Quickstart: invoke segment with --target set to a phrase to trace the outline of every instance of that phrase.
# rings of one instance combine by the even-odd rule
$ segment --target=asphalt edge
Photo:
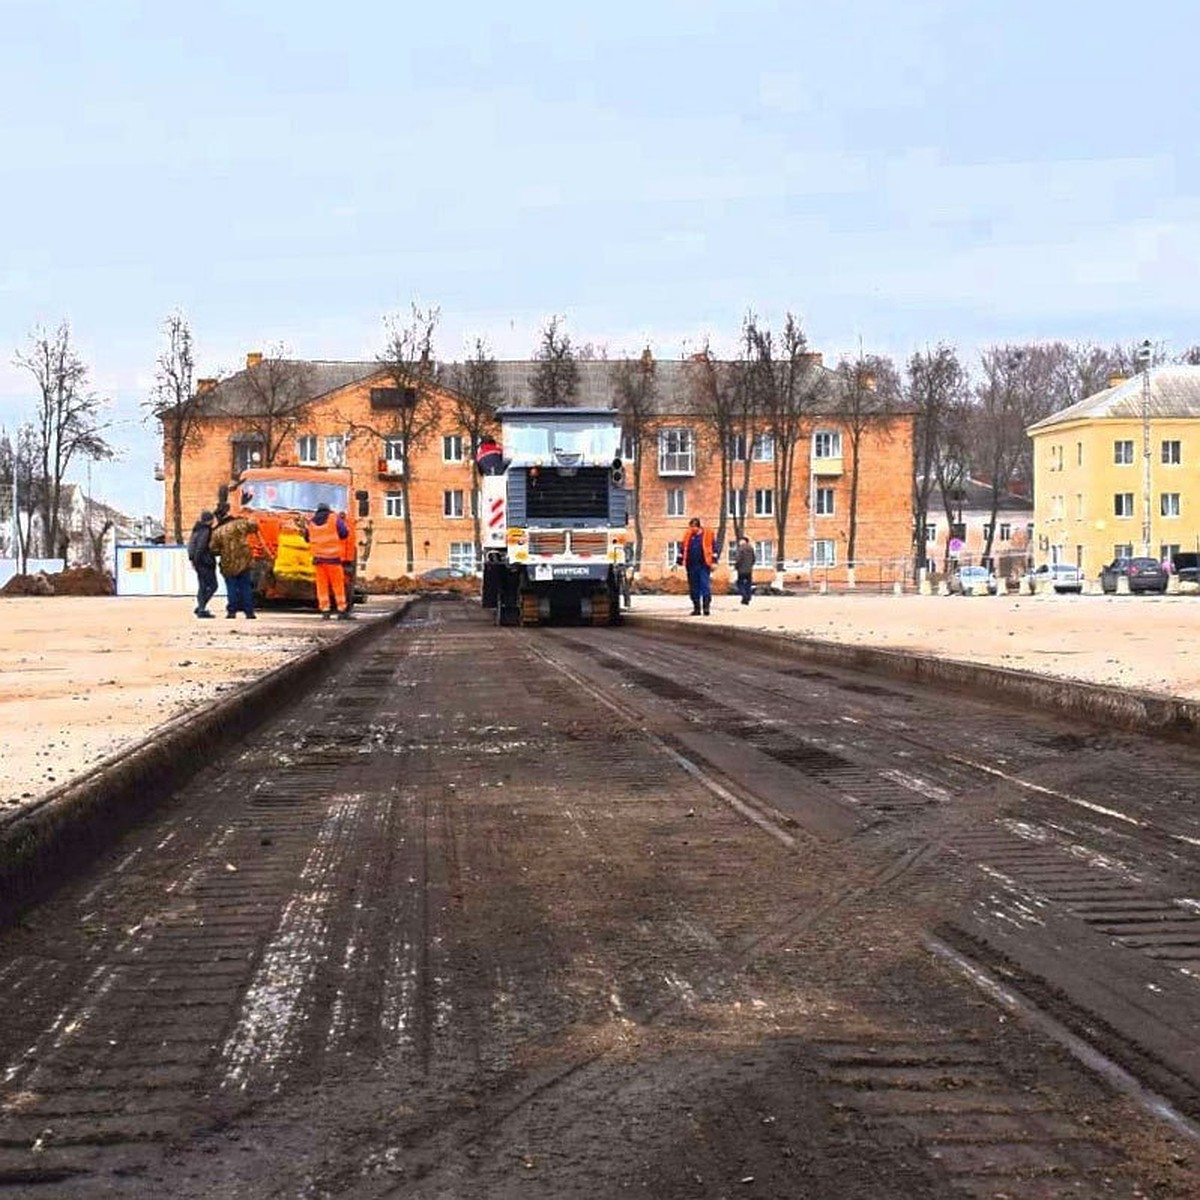
[[[839,643],[792,634],[706,623],[702,630],[707,641],[714,638],[778,654],[782,650],[795,657],[827,665],[863,671],[924,686],[935,685],[1012,704],[1033,706],[1060,714],[1147,735],[1193,743],[1200,742],[1200,702],[1180,697],[1058,678],[960,660],[875,647]],[[651,614],[625,613],[623,619],[631,625],[651,626],[694,644],[696,631],[690,626],[680,628],[677,619]]]
[[[315,647],[208,705],[179,714],[140,741],[127,746],[88,773],[69,782],[32,805],[0,819],[0,929],[12,923],[30,904],[49,893],[62,879],[110,846],[123,832],[185,784],[233,740],[240,740],[297,698],[303,686],[327,672],[348,651],[356,651],[401,621],[411,603],[410,599],[386,615],[359,624],[336,641]]]

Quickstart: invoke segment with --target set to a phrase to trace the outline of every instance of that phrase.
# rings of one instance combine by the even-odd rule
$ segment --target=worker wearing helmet
[[[319,502],[312,517],[303,523],[302,532],[312,551],[318,607],[326,621],[331,618],[330,604],[332,591],[333,610],[338,612],[339,619],[350,620],[346,599],[345,576],[343,566],[343,544],[349,536],[348,526],[341,514],[335,517],[326,502]]]

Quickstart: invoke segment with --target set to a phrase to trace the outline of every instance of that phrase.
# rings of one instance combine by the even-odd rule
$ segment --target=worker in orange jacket
[[[712,531],[703,527],[700,518],[692,517],[675,564],[686,567],[689,587],[689,593],[693,606],[692,615],[709,615],[711,604],[711,572],[720,549],[715,545]]]
[[[304,522],[303,534],[310,547],[313,558],[318,607],[326,621],[331,618],[330,601],[332,592],[334,608],[341,620],[350,620],[346,597],[345,575],[343,567],[343,544],[349,536],[348,526],[341,514],[335,517],[327,503],[321,502],[316,507],[313,517]]]

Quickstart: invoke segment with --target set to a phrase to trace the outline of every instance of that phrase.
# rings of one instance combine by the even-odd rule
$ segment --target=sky
[[[730,352],[746,311],[777,327],[793,311],[828,364],[861,349],[898,358],[945,340],[970,359],[989,343],[1056,339],[1127,343],[1149,337],[1172,354],[1200,340],[1200,161],[1195,151],[1200,76],[1194,60],[1200,12],[1193,0],[1077,4],[1063,0],[672,0],[413,4],[247,0],[184,5],[138,0],[0,0],[0,424],[12,428],[33,411],[32,379],[11,361],[35,329],[69,321],[121,457],[93,468],[94,493],[133,515],[162,512],[156,432],[141,419],[169,313],[182,311],[195,337],[198,377],[237,370],[252,349],[331,359],[373,359],[383,348],[385,315],[439,307],[438,357],[456,359],[479,336],[498,358],[532,358],[545,321],[556,314],[575,343],[676,358],[705,342]]]

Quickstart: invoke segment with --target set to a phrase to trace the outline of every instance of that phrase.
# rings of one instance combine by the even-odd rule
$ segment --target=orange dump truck
[[[343,543],[343,564],[347,579],[347,594],[360,598],[356,584],[360,563],[356,517],[367,517],[367,492],[354,492],[351,471],[342,468],[274,467],[245,469],[231,486],[221,488],[217,513],[254,520],[259,532],[250,538],[256,556],[253,571],[255,593],[258,598],[315,601],[315,576],[311,552],[300,528],[322,501],[344,518],[350,533]]]

